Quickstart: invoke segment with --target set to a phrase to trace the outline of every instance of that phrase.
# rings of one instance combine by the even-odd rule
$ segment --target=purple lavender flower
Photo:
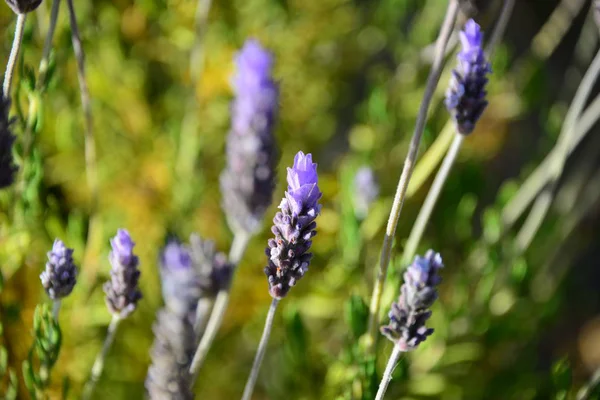
[[[231,112],[232,116],[231,127],[227,140],[227,165],[220,178],[224,210],[231,229],[235,232],[243,232],[252,233],[259,227],[265,212],[271,203],[274,188],[275,146],[273,128],[278,106],[279,89],[271,76],[273,63],[271,54],[264,50],[257,40],[248,40],[236,57],[237,73],[232,82],[236,95]]]
[[[106,303],[111,313],[119,315],[123,319],[135,310],[138,300],[143,298],[138,286],[140,274],[138,267],[139,263],[138,257],[133,254],[133,248],[135,244],[127,231],[123,229],[119,229],[115,237],[111,241],[112,250],[109,255],[109,260],[112,267],[111,272],[111,280],[104,284],[104,291],[106,294]]]
[[[5,0],[8,6],[17,14],[24,14],[30,12],[34,10],[41,4],[42,0]]]
[[[15,138],[11,131],[11,126],[13,121],[9,118],[10,100],[9,98],[4,97],[2,89],[0,89],[0,189],[11,185],[14,181],[14,176],[16,169],[13,163],[12,148]]]
[[[373,170],[367,166],[362,166],[356,173],[354,180],[354,202],[355,212],[358,218],[362,219],[365,218],[371,205],[375,200],[379,193],[379,187]]]
[[[416,256],[413,262],[404,273],[404,280],[398,302],[393,303],[389,314],[390,324],[381,327],[381,332],[389,339],[398,345],[402,351],[409,351],[414,349],[429,336],[433,333],[433,329],[428,328],[424,325],[431,315],[431,311],[429,309],[438,296],[436,287],[441,281],[439,270],[443,268],[442,259],[439,253],[429,250],[424,257]]]
[[[316,224],[315,220],[321,209],[321,205],[317,203],[322,195],[318,186],[317,164],[312,162],[311,154],[306,155],[301,151],[295,156],[293,168],[287,168],[287,177],[288,187],[279,207],[281,211],[276,214],[272,228],[275,238],[269,240],[266,253],[269,258],[268,265],[265,269],[269,284],[269,289],[271,296],[277,299],[282,299],[308,269],[312,253],[307,253],[312,243],[311,239],[316,235]]]
[[[77,269],[74,263],[72,255],[74,250],[66,247],[60,239],[55,239],[51,252],[47,252],[48,260],[45,271],[41,273],[40,277],[42,284],[51,300],[57,300],[67,296],[71,293],[76,282],[77,273]]]
[[[196,306],[203,290],[198,271],[195,267],[189,247],[172,240],[166,245],[160,257],[161,273],[161,280],[165,307],[159,310],[153,328],[155,338],[151,351],[152,363],[149,368],[145,383],[148,399],[178,399],[185,400],[194,398],[190,389],[191,377],[188,371],[195,349],[197,336],[194,331],[195,313]]]
[[[454,121],[458,132],[465,135],[470,134],[474,129],[477,122],[481,116],[487,105],[485,87],[488,81],[487,74],[492,71],[483,51],[483,35],[478,24],[470,18],[465,25],[464,30],[459,33],[462,46],[462,50],[458,55],[458,67],[453,71],[449,86],[446,92],[445,104]]]

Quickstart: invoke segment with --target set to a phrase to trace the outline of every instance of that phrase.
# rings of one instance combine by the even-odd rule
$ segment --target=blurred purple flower
[[[191,257],[200,280],[202,291],[201,297],[214,297],[219,291],[228,287],[232,276],[234,266],[228,260],[227,256],[223,253],[216,250],[214,241],[208,240],[204,240],[197,234],[190,235],[190,245]]]
[[[42,284],[51,300],[57,300],[67,296],[71,293],[76,282],[77,273],[77,269],[74,263],[72,255],[74,250],[66,247],[60,239],[56,239],[54,243],[51,251],[47,253],[48,260],[45,271],[41,273],[40,277]]]
[[[265,212],[271,203],[274,187],[274,172],[276,152],[273,128],[278,106],[279,88],[272,78],[272,56],[255,40],[247,40],[236,58],[237,72],[232,81],[235,93],[231,111],[231,128],[227,140],[227,165],[221,176],[221,190],[223,198],[223,206],[230,228],[235,232],[241,231],[252,233],[259,227]]]
[[[42,0],[5,0],[8,6],[17,14],[24,14],[30,12],[34,10],[41,4]]]
[[[381,332],[389,339],[398,345],[402,351],[409,351],[414,349],[429,336],[433,333],[433,329],[428,328],[424,325],[431,315],[430,308],[438,296],[436,287],[441,281],[439,270],[443,268],[442,259],[439,253],[429,250],[424,257],[416,256],[413,262],[404,273],[404,280],[398,302],[393,303],[389,313],[390,323],[381,327]]]
[[[271,296],[277,299],[282,299],[308,269],[312,253],[307,253],[312,243],[311,239],[316,235],[316,224],[315,220],[321,209],[321,205],[317,203],[322,195],[318,187],[317,164],[313,163],[311,154],[306,155],[299,151],[295,157],[293,167],[287,169],[287,175],[288,189],[279,207],[281,211],[276,214],[272,228],[275,238],[269,240],[266,253],[269,258],[268,265],[265,269],[269,284],[269,289]]]
[[[0,189],[11,185],[14,181],[14,175],[16,171],[16,168],[13,163],[12,148],[15,138],[11,131],[11,126],[13,121],[9,118],[9,112],[11,103],[9,98],[4,97],[2,89],[0,87]]]
[[[358,218],[362,219],[365,218],[371,205],[376,199],[379,193],[379,186],[373,170],[367,166],[359,168],[354,178],[354,197],[353,195],[355,211]]]
[[[110,272],[111,276],[111,280],[104,284],[104,291],[106,295],[106,303],[111,313],[115,314],[122,318],[126,317],[135,310],[138,300],[143,298],[138,286],[140,274],[138,267],[139,263],[138,257],[133,254],[133,248],[135,244],[127,231],[123,229],[119,229],[116,236],[110,240],[112,249],[109,255],[109,260],[112,267]]]
[[[492,70],[486,58],[483,49],[483,35],[478,24],[469,18],[464,28],[459,34],[462,48],[458,55],[458,66],[453,72],[446,94],[445,104],[455,122],[457,131],[462,134],[467,135],[473,131],[477,122],[488,104],[486,97],[487,93],[485,88],[488,81],[487,76]]]

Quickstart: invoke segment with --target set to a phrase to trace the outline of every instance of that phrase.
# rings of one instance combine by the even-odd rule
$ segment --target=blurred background
[[[45,93],[32,90],[48,26],[50,1],[28,15],[21,61],[17,68],[12,115],[26,114],[33,97],[38,103],[33,158],[25,189],[17,197],[9,189],[0,192],[0,265],[4,280],[0,309],[8,362],[19,374],[32,342],[32,321],[35,304],[48,301],[38,279],[55,236],[72,248],[81,273],[73,294],[64,301],[60,319],[64,339],[48,395],[60,399],[65,380],[71,388],[67,398],[77,398],[103,341],[110,318],[101,285],[109,277],[109,240],[119,227],[129,229],[141,261],[143,297],[136,312],[121,325],[94,398],[102,399],[143,398],[155,313],[162,303],[157,257],[169,234],[186,240],[193,231],[216,242],[220,251],[228,251],[232,237],[222,212],[218,180],[225,163],[225,139],[229,129],[233,57],[247,38],[256,38],[275,55],[274,74],[282,89],[276,135],[280,159],[274,200],[260,234],[253,238],[233,282],[232,297],[223,326],[196,383],[197,399],[233,399],[240,396],[252,362],[270,300],[263,270],[270,222],[285,188],[285,170],[298,150],[311,153],[319,166],[320,187],[324,194],[310,272],[281,304],[254,399],[369,399],[380,378],[393,344],[381,339],[375,365],[363,363],[357,350],[387,219],[431,63],[434,43],[446,9],[445,0],[213,0],[205,23],[197,33],[195,0],[94,0],[75,2],[84,47],[97,151],[98,197],[96,206],[86,183],[83,117],[66,5],[61,6]],[[591,381],[600,364],[600,130],[592,114],[591,127],[567,160],[550,212],[527,250],[518,254],[510,250],[529,208],[525,207],[509,227],[504,218],[511,200],[527,187],[521,185],[554,148],[569,104],[598,48],[599,34],[590,0],[517,0],[503,39],[494,51],[489,87],[489,105],[477,127],[464,144],[418,250],[437,249],[445,259],[444,281],[429,324],[436,331],[422,347],[402,359],[386,397],[394,399],[566,399]],[[455,46],[451,46],[421,144],[421,158],[400,220],[390,274],[390,292],[402,273],[401,251],[442,156],[429,153],[449,118],[442,100],[454,64]],[[472,16],[488,35],[496,24],[503,2],[499,0],[462,1],[457,30]],[[373,170],[379,185],[378,195],[366,211],[357,200],[356,172],[366,165]],[[15,17],[7,6],[0,7],[4,66],[11,48]],[[13,127],[20,138],[24,127],[21,119]],[[589,102],[599,93],[596,84]],[[27,398],[24,386],[18,398]]]

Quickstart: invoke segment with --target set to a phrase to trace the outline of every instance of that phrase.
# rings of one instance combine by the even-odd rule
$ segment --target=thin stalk
[[[548,182],[548,176],[547,172],[550,168],[556,149],[554,149],[546,157],[527,178],[520,187],[518,192],[502,210],[502,217],[503,231],[508,231],[516,222],[542,189]],[[573,137],[569,144],[569,154],[571,154],[579,144],[586,136],[595,123],[600,119],[600,95],[598,95],[581,116],[577,123]]]
[[[54,320],[57,321],[58,321],[61,305],[61,300],[59,299],[53,301],[53,311],[52,309]]]
[[[200,368],[203,364],[210,348],[216,336],[224,318],[230,298],[231,282],[228,287],[219,291],[215,299],[213,308],[207,323],[205,332],[202,336],[191,363],[189,371],[191,375],[191,385],[193,386]],[[237,267],[243,255],[249,241],[251,235],[239,232],[235,234],[229,255],[229,261]]]
[[[91,398],[96,385],[102,373],[106,356],[115,338],[116,332],[121,320],[117,315],[113,315],[107,333],[103,346],[94,363],[91,372],[91,376],[84,386],[82,399],[86,400]]]
[[[554,193],[569,153],[570,144],[574,135],[575,126],[581,114],[589,95],[600,72],[600,51],[598,51],[590,66],[586,72],[576,92],[572,102],[567,112],[550,166],[547,172],[550,185],[539,195],[521,229],[518,233],[515,240],[516,250],[519,253],[526,251],[537,233],[548,212],[554,197]]]
[[[272,328],[275,314],[279,300],[277,299],[273,299],[266,318],[264,329],[257,351],[250,374],[243,393],[242,400],[250,400],[257,380],[261,364],[265,354]]]
[[[397,363],[402,351],[398,345],[395,345],[391,355],[389,359],[381,382],[378,391],[376,395],[375,400],[383,400],[386,391],[391,380],[393,371]]]
[[[398,185],[394,199],[385,234],[371,300],[370,308],[368,338],[367,342],[368,352],[372,352],[374,347],[379,317],[379,312],[384,284],[386,278],[390,260],[393,240],[405,198],[406,192],[414,167],[418,153],[420,143],[427,117],[429,107],[443,68],[443,60],[446,46],[455,22],[458,10],[458,1],[450,0],[448,6],[445,18],[436,43],[436,52],[416,121],[415,127]]]
[[[10,98],[10,94],[14,70],[16,66],[17,61],[22,43],[25,24],[26,18],[26,13],[18,14],[17,17],[13,42],[6,68],[3,85],[3,93],[5,97]]]
[[[445,183],[462,145],[465,136],[457,132],[454,136],[451,146],[446,155],[423,204],[415,221],[404,249],[401,264],[406,266],[411,260],[415,254],[428,222]]]
[[[433,172],[451,144],[454,130],[454,124],[450,119],[444,126],[432,145],[427,150],[423,155],[415,168],[414,173],[407,190],[407,197],[412,197],[422,186]],[[515,0],[505,0],[497,22],[491,33],[489,41],[485,49],[489,59],[492,59],[495,50],[505,34],[506,29],[514,8]]]
[[[52,47],[52,43],[54,35],[56,28],[60,5],[60,0],[53,0],[51,7],[50,22],[45,40],[43,52],[42,56],[38,70],[38,78],[36,84],[36,89],[39,90],[44,86],[49,65],[49,58]]]

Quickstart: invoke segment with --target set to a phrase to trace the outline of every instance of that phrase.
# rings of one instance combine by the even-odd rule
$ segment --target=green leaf
[[[351,295],[345,305],[345,315],[346,323],[350,328],[352,339],[356,340],[366,333],[367,329],[369,312],[367,304],[364,301],[360,295]]]

